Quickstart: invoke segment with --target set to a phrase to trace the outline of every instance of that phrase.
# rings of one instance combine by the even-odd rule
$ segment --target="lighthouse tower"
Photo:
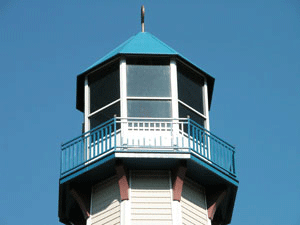
[[[235,148],[211,132],[210,127],[209,112],[211,105],[214,82],[214,78],[202,70],[179,53],[148,32],[144,32],[144,23],[142,31],[129,39],[77,76],[76,108],[84,114],[83,133],[62,145],[61,154],[61,168],[59,184],[59,219],[63,224],[88,225],[116,224],[127,225],[165,225],[198,224],[209,225],[230,224],[238,185],[235,168]],[[142,7],[142,23],[144,13]]]

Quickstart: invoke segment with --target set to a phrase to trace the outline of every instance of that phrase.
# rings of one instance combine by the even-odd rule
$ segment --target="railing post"
[[[232,160],[233,170],[232,168],[233,171],[234,176],[235,174],[235,152],[233,149],[232,154]]]
[[[63,157],[64,159],[63,154],[63,144],[61,144],[61,154],[60,167],[60,176],[62,174],[63,170]]]

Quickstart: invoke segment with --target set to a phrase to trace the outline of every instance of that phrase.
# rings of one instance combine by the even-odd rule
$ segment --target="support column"
[[[129,225],[130,223],[130,210],[129,191],[129,185],[128,180],[126,174],[125,168],[122,162],[121,161],[117,161],[116,166],[116,170],[118,183],[120,192],[121,204],[121,225]]]
[[[184,180],[187,168],[186,165],[186,161],[182,162],[180,166],[178,167],[176,172],[174,181],[173,186],[173,199],[174,201],[178,201],[180,202],[182,191]]]

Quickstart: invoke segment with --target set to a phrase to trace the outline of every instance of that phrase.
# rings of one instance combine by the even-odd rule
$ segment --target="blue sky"
[[[299,0],[233,1],[192,1],[182,4],[183,1],[57,1],[23,1],[19,0],[7,1],[1,0],[0,5],[0,104],[0,116],[1,120],[0,141],[0,224],[9,225],[21,224],[30,225],[40,224],[47,225],[59,224],[57,215],[60,144],[80,134],[81,130],[82,114],[75,109],[76,76],[100,58],[126,40],[140,31],[140,8],[143,3],[146,8],[146,30],[182,54],[216,79],[210,116],[211,131],[237,147],[237,170],[240,183],[231,225],[273,224],[296,225],[300,224],[300,149],[299,145],[300,137],[300,4]]]

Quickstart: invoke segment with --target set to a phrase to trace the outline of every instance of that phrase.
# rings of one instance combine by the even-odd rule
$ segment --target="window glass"
[[[179,103],[179,117],[182,118],[187,118],[187,116],[190,116],[190,120],[191,119],[203,127],[204,127],[204,125],[205,119],[201,116],[189,109],[183,105]]]
[[[116,63],[109,66],[108,66],[104,69],[97,71],[93,74],[89,75],[90,97],[90,111],[91,113],[118,99],[120,98],[120,90],[119,69],[119,65],[120,64]]]
[[[119,117],[120,115],[120,102],[117,102],[117,103],[103,110],[102,110],[95,115],[90,118],[90,123],[91,129],[92,129],[105,122],[111,119],[116,115]]]
[[[178,68],[177,72],[178,78],[178,99],[182,101],[191,107],[203,114],[203,79],[200,75],[189,69],[185,66],[178,64]]]
[[[133,97],[171,97],[170,76],[170,65],[127,65],[127,95]]]
[[[167,118],[171,117],[171,101],[151,100],[128,100],[128,116],[131,117],[143,117],[162,118]]]

